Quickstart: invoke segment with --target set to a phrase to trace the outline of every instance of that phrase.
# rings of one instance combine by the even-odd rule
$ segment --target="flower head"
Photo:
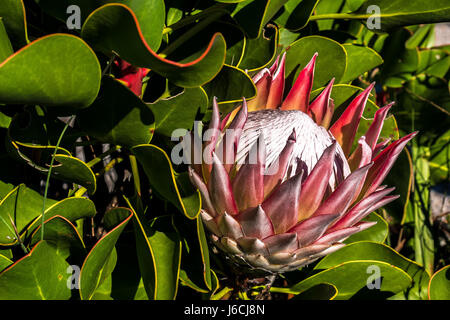
[[[383,124],[391,105],[379,109],[365,135],[358,138],[358,146],[352,152],[352,147],[363,112],[373,86],[372,84],[354,99],[338,119],[332,124],[334,107],[331,95],[333,79],[314,101],[310,103],[316,55],[300,73],[291,90],[284,99],[284,75],[285,55],[270,68],[262,70],[253,79],[258,90],[256,98],[248,102],[244,101],[239,109],[221,120],[216,99],[214,100],[209,139],[202,147],[203,163],[190,165],[189,171],[191,180],[201,193],[203,206],[201,216],[210,233],[212,241],[236,263],[250,268],[272,273],[289,271],[305,265],[344,246],[343,241],[351,235],[371,227],[375,222],[361,222],[368,214],[399,197],[389,194],[395,189],[381,185],[405,145],[416,133],[410,134],[394,142],[378,141]]]

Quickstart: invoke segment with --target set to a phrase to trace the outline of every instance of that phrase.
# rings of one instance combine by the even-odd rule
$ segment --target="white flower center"
[[[239,143],[236,159],[238,163],[242,163],[252,146],[257,140],[262,131],[266,149],[266,169],[275,161],[276,161],[285,146],[288,138],[292,133],[294,128],[296,133],[296,142],[289,162],[289,166],[284,179],[291,177],[301,170],[305,170],[303,177],[305,178],[312,170],[326,148],[332,144],[335,139],[330,132],[323,127],[319,126],[306,114],[300,111],[294,110],[277,110],[267,109],[248,113],[248,118],[243,130]],[[333,190],[344,178],[350,174],[350,169],[343,151],[339,145],[337,145],[334,167],[334,173],[330,179],[330,185]]]

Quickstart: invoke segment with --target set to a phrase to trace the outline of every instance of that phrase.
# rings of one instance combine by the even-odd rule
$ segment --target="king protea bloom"
[[[284,75],[285,55],[270,68],[262,70],[253,79],[258,90],[256,98],[242,105],[238,111],[221,119],[216,100],[214,100],[208,140],[201,145],[202,163],[191,163],[189,170],[191,180],[201,193],[202,201],[201,216],[215,245],[237,264],[270,273],[278,273],[293,270],[305,265],[344,246],[343,241],[351,235],[371,227],[376,222],[361,222],[366,215],[399,197],[391,194],[394,189],[381,185],[403,148],[417,133],[413,133],[391,143],[387,140],[379,141],[383,122],[391,105],[379,109],[365,135],[358,138],[357,148],[352,149],[361,117],[372,88],[372,84],[354,99],[335,122],[331,123],[334,107],[330,97],[333,80],[311,104],[310,99],[316,55],[302,71],[284,100]]]

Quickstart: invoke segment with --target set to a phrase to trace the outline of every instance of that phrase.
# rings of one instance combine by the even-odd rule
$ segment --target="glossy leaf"
[[[374,242],[368,241],[362,241],[349,244],[341,249],[327,256],[318,263],[314,268],[317,270],[324,270],[338,265],[345,262],[352,261],[374,260],[389,263],[404,270],[414,281],[413,286],[407,291],[407,299],[427,299],[427,285],[430,277],[424,269],[415,262],[406,258],[388,246]]]
[[[410,276],[402,270],[387,263],[373,260],[355,261],[345,262],[315,274],[291,287],[290,290],[300,292],[310,288],[321,283],[327,283],[335,286],[338,291],[337,300],[350,299],[355,299],[369,297],[376,297],[385,298],[402,291],[409,287],[412,281]],[[368,279],[372,273],[367,272],[368,268],[373,266],[378,267],[383,278],[380,284],[380,289],[376,289],[370,290],[367,286]]]
[[[99,63],[95,55],[87,44],[79,38],[66,34],[53,34],[36,40],[21,49],[0,64],[0,103],[17,104],[38,104],[48,106],[61,107],[82,108],[91,104],[97,96],[99,90],[101,73]],[[43,55],[47,59],[42,59]],[[11,74],[16,75],[11,78]]]
[[[435,273],[431,278],[429,284],[429,300],[450,300],[450,266],[446,266]]]
[[[355,79],[360,75],[371,70],[376,67],[383,63],[383,60],[379,54],[375,51],[369,47],[359,46],[348,44],[343,44],[344,47],[347,53],[347,68],[344,75],[340,81],[342,83],[346,83],[350,82]]]
[[[41,214],[43,203],[43,197],[33,190],[28,188],[22,184],[12,190],[9,194],[4,197],[0,203],[0,245],[12,245],[18,242],[17,241],[14,226],[16,227],[19,234],[23,231],[25,227]],[[51,199],[47,199],[46,204],[46,209],[57,202]]]
[[[97,49],[104,52],[109,55],[114,51],[123,59],[136,66],[149,68],[167,78],[173,83],[182,87],[193,87],[201,85],[211,80],[220,70],[225,60],[225,55],[226,45],[223,36],[219,34],[214,35],[206,49],[201,56],[192,61],[175,62],[160,57],[150,48],[148,44],[142,36],[141,30],[135,14],[127,7],[122,4],[108,4],[95,10],[86,21],[82,29],[82,37]]]
[[[76,183],[86,188],[89,194],[95,193],[96,189],[96,177],[92,170],[88,167],[86,163],[75,157],[71,156],[69,152],[62,148],[58,148],[57,154],[55,156],[51,177],[65,181]],[[30,166],[44,174],[47,174],[49,165],[55,148],[54,146],[44,146],[29,144],[25,144],[17,142],[10,143],[10,150],[13,155]],[[29,158],[28,154],[33,155],[41,155],[39,163],[34,162],[38,159]],[[48,163],[44,161],[48,159]]]
[[[298,75],[311,59],[317,51],[318,55],[316,61],[313,86],[313,90],[326,85],[333,77],[335,78],[337,83],[342,78],[346,70],[347,62],[346,52],[343,46],[335,41],[321,36],[308,36],[300,39],[291,44],[287,50],[286,59],[286,75],[289,83],[293,84]],[[334,68],[330,68],[331,64]]]
[[[192,288],[197,291],[205,293],[213,289],[212,271],[210,267],[210,261],[208,244],[202,220],[199,215],[195,220],[191,221],[186,219],[183,217],[174,217],[175,226],[179,234],[183,236],[183,242],[187,242],[187,245],[183,246],[180,275],[181,283]]]
[[[8,258],[5,256],[0,254],[0,272],[2,271],[9,266],[13,264],[13,261]]]
[[[435,241],[433,236],[431,223],[430,200],[429,201],[430,190],[428,186],[430,173],[428,161],[420,156],[413,160],[413,164],[415,169],[415,187],[412,196],[412,200],[409,204],[407,209],[411,211],[409,215],[413,217],[414,233],[414,244],[415,260],[422,265],[423,265],[428,272],[432,273],[434,269],[435,255]],[[412,151],[414,155],[420,154],[423,152],[414,140]]]
[[[245,31],[250,38],[256,38],[260,36],[262,29],[269,21],[281,8],[288,0],[265,0],[257,1],[249,0],[245,0],[240,2],[234,10],[231,15]]]
[[[102,82],[102,86],[99,97],[89,108],[83,110],[80,114],[78,119],[83,130],[93,137],[106,143],[110,143],[126,147],[131,147],[140,144],[149,143],[153,135],[155,124],[154,115],[144,102],[125,86],[116,80],[110,77],[105,77]]]
[[[450,130],[444,134],[439,137],[433,144],[430,148],[431,155],[429,160],[430,170],[430,177],[435,184],[445,181],[449,176],[448,159],[450,159]]]
[[[338,292],[337,288],[333,285],[323,283],[325,284],[318,284],[314,286],[309,288],[302,292],[296,295],[292,300],[332,300],[337,296]]]
[[[132,231],[132,226],[129,225],[127,230],[122,234],[120,240],[116,243],[117,263],[111,275],[111,285],[108,292],[109,297],[115,300],[147,300],[149,299],[145,290],[141,273],[139,269],[139,265],[136,248],[135,236]]]
[[[14,49],[18,50],[22,47],[28,44],[28,38],[26,20],[26,16],[25,7],[22,0],[3,0],[0,9],[0,15],[5,25],[6,30],[13,45]]]
[[[55,167],[52,172],[52,175],[56,178],[78,184],[86,188],[89,194],[94,194],[96,190],[96,179],[95,175],[91,169],[83,162],[77,158],[69,156],[61,155],[55,155],[55,161],[56,165],[60,164],[60,166]]]
[[[44,213],[44,221],[50,220],[52,218],[56,216],[60,216],[65,219],[74,224],[77,220],[84,218],[92,218],[96,213],[96,209],[94,203],[90,200],[86,198],[82,197],[70,197],[55,203],[47,208]],[[26,228],[27,234],[31,234],[42,223],[42,215],[40,215]]]
[[[285,28],[293,31],[297,31],[305,27],[309,21],[309,19],[313,12],[319,2],[318,0],[289,0],[284,5],[280,12],[282,13],[276,16],[275,21],[276,23]]]
[[[365,2],[361,8],[352,15],[356,18],[366,20],[375,12],[367,9],[372,5],[378,6],[380,9],[380,31],[388,31],[396,27],[408,25],[413,25],[448,21],[448,17],[450,13],[450,5],[448,1],[444,0],[437,0],[430,2],[413,2],[406,0],[393,1],[389,0],[371,0]]]
[[[246,39],[245,45],[245,49],[243,53],[242,57],[237,66],[243,70],[248,70],[248,72],[255,71],[267,66],[270,62],[274,60],[277,52],[278,36],[278,29],[274,26],[268,25],[263,31],[259,37],[254,39]]]
[[[125,5],[133,11],[137,18],[141,27],[142,33],[147,42],[152,49],[156,51],[159,47],[162,39],[165,18],[164,1],[162,0],[141,1],[137,0],[61,0],[57,2],[50,0],[35,0],[45,11],[59,19],[66,22],[69,17],[68,10],[70,6],[75,5],[79,7],[81,16],[80,19],[82,24],[86,19],[94,10],[103,5],[110,3],[120,3]]]
[[[197,88],[188,88],[176,95],[165,99],[161,99],[153,103],[148,104],[148,106],[152,111],[155,117],[155,132],[170,137],[175,129],[191,129],[198,113],[200,112],[204,113],[208,105],[208,97],[203,89],[201,87]]]
[[[71,295],[71,290],[67,287],[67,282],[70,275],[67,271],[69,265],[64,258],[59,255],[57,251],[51,244],[46,241],[40,241],[28,254],[0,273],[0,298],[3,300],[65,300],[69,299]]]
[[[155,192],[165,199],[169,201],[174,205],[187,217],[191,219],[195,219],[199,215],[201,207],[200,193],[195,190],[189,180],[187,172],[179,173],[174,170],[170,159],[164,150],[154,145],[141,145],[133,148],[132,151],[142,166]],[[165,181],[164,184],[160,182]]]
[[[90,300],[97,289],[113,271],[115,265],[115,261],[110,261],[115,255],[115,245],[120,235],[131,218],[132,216],[131,212],[127,209],[123,208],[116,208],[105,213],[108,215],[118,215],[120,223],[118,224],[102,237],[91,250],[84,262],[80,272],[80,297],[84,300]]]
[[[250,77],[240,69],[235,67],[224,65],[224,66],[218,75],[210,82],[203,87],[209,98],[210,106],[214,97],[217,97],[217,99],[220,104],[241,102],[243,97],[244,97],[248,100],[256,96],[256,88]]]
[[[349,1],[346,0],[320,0],[316,7],[315,14],[318,15],[322,15],[332,13],[340,12],[341,9],[343,5]],[[319,30],[328,30],[332,29],[335,20],[330,19],[326,19],[324,20],[320,20],[316,21]]]
[[[85,246],[75,226],[67,219],[61,216],[53,216],[53,217],[44,222],[44,240],[54,246],[60,256],[66,259],[70,258],[74,262],[82,263],[84,257],[86,253]],[[31,236],[30,245],[33,246],[41,240],[41,225],[33,233]]]
[[[139,205],[131,208],[131,204],[127,199],[134,216],[134,226],[139,264],[147,294],[150,299],[159,300],[170,300],[175,299],[178,289],[181,255],[181,242],[177,233],[175,233],[171,224],[170,217],[166,216],[156,218],[150,222],[146,221],[142,210]]]
[[[0,62],[4,62],[3,61],[14,53],[11,43],[5,28],[2,17],[1,19],[0,17]]]

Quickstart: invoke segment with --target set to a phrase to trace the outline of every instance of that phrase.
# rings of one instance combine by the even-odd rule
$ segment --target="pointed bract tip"
[[[286,58],[286,54],[285,52],[282,56],[281,60],[272,79],[272,82],[280,76],[280,73],[283,78],[284,78],[285,62]]]
[[[296,142],[296,133],[295,126],[292,131],[292,132],[288,138],[288,142],[291,141]]]
[[[316,52],[306,66],[305,69],[307,68],[310,69],[314,69],[315,64],[318,54],[317,52]]]
[[[242,109],[245,109],[245,113],[249,112],[248,111],[248,108],[246,99],[244,96],[243,99]]]
[[[277,56],[276,60],[275,61],[269,69],[268,69],[271,76],[278,68],[280,56]]]

